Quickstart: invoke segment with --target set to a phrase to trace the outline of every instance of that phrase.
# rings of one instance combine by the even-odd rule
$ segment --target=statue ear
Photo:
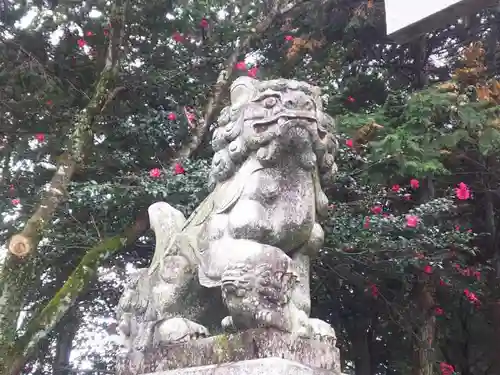
[[[240,77],[235,80],[231,86],[230,93],[231,105],[237,107],[238,107],[247,102],[254,96],[257,90],[255,85],[257,81],[249,77]]]

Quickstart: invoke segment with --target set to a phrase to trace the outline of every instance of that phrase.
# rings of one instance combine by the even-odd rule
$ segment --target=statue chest
[[[312,173],[301,170],[280,170],[266,169],[257,171],[250,175],[246,181],[240,198],[228,217],[228,226],[231,237],[249,239],[280,247],[284,250],[293,250],[308,240],[314,223],[315,195]]]

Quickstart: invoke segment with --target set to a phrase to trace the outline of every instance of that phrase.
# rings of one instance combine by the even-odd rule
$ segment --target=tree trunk
[[[123,37],[123,27],[125,23],[125,8],[128,0],[117,0],[113,5],[110,19],[112,27],[106,63],[96,84],[95,91],[87,106],[77,114],[73,127],[72,133],[69,137],[68,151],[59,158],[57,169],[45,194],[32,215],[28,220],[21,232],[12,236],[8,242],[9,252],[0,272],[0,369],[13,358],[12,354],[16,352],[16,333],[19,317],[27,290],[36,276],[32,264],[36,249],[45,229],[50,223],[55,212],[60,204],[65,198],[67,188],[78,165],[83,162],[85,151],[93,141],[93,129],[96,118],[105,108],[112,98],[113,87],[118,76],[119,51]]]
[[[354,364],[355,366],[355,375],[372,375],[370,345],[369,332],[370,328],[368,320],[364,321],[360,320],[356,321],[356,325],[353,330],[352,341],[353,351],[355,354]]]
[[[425,274],[421,279],[416,282],[413,292],[416,309],[417,322],[412,340],[413,356],[412,375],[433,375],[434,355],[433,344],[434,344],[436,320],[433,313],[434,301],[432,287],[428,280],[428,278]]]
[[[53,375],[71,375],[70,357],[74,338],[78,330],[80,323],[80,319],[77,311],[77,307],[73,307],[66,315],[57,328],[58,334],[56,345],[55,356],[53,364]]]

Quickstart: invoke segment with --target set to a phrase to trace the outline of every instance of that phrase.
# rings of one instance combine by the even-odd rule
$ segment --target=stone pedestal
[[[226,334],[162,347],[147,353],[131,355],[119,363],[118,375],[134,375],[154,373],[156,375],[254,375],[340,375],[339,351],[332,340],[319,340],[299,338],[289,334],[270,329],[255,329],[233,334]]]
[[[294,361],[277,358],[264,358],[259,359],[215,365],[186,368],[181,369],[158,372],[148,375],[330,375],[339,373],[332,370],[321,369],[308,367]]]

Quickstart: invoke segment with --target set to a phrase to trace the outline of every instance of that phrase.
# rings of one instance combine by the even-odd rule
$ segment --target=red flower
[[[9,187],[10,192],[11,191],[14,191],[15,189],[13,184],[12,183]]]
[[[370,285],[371,295],[376,298],[379,294],[379,290],[377,286],[374,284],[372,284]]]
[[[416,179],[411,179],[410,182],[410,186],[414,189],[418,189],[419,187],[419,181]]]
[[[404,199],[408,201],[411,200],[412,197],[411,194],[408,193],[403,195]]]
[[[432,274],[432,267],[430,265],[426,265],[424,268],[423,272],[429,275]]]
[[[474,278],[475,276],[477,280],[480,280],[481,279],[481,275],[480,271],[474,271]]]
[[[444,362],[441,362],[440,365],[440,370],[442,375],[452,375],[455,371],[454,366]]]
[[[372,213],[376,214],[380,214],[382,211],[382,207],[378,205],[375,206],[371,208]]]
[[[235,64],[235,69],[240,70],[246,70],[246,63],[244,61],[240,61]]]
[[[458,225],[455,225],[455,229],[456,231],[460,231],[460,225],[456,224]]]
[[[477,305],[481,304],[475,293],[472,292],[467,289],[465,289],[464,291],[464,295],[468,298],[467,299]]]
[[[196,118],[196,117],[193,113],[189,113],[189,111],[186,116],[189,122],[191,122],[195,120]]]
[[[45,139],[45,135],[43,133],[39,133],[35,135],[35,138],[38,140],[36,141],[43,142]]]
[[[109,30],[105,29],[103,31],[104,36],[108,36],[109,34]]]
[[[391,190],[394,192],[399,192],[400,188],[400,185],[396,184],[392,186]]]
[[[355,100],[352,96],[348,96],[347,99],[348,102],[353,103],[355,102]]]
[[[46,104],[50,106],[51,105],[53,104],[53,101],[49,99],[49,100],[46,101]]]
[[[434,311],[437,316],[440,316],[444,314],[444,310],[442,308],[438,307],[436,307]]]
[[[20,199],[15,198],[17,199],[12,199],[11,202],[14,206],[15,204],[15,206],[20,204]]]
[[[366,216],[368,217],[365,217],[365,220],[363,226],[365,229],[369,229],[370,225],[370,217]]]
[[[419,219],[417,216],[413,215],[408,215],[406,216],[407,226],[410,227],[415,228],[417,226]]]
[[[209,25],[209,24],[206,18],[202,18],[202,20],[200,22],[200,27],[203,27],[201,28],[206,29]]]
[[[174,175],[183,174],[185,174],[185,170],[180,163],[176,163],[174,167]]]
[[[290,35],[286,35],[285,38],[286,41],[291,41],[295,38],[294,37]]]
[[[171,112],[170,112],[167,117],[169,121],[170,120],[172,121],[176,120],[177,117],[175,113]]]
[[[156,178],[160,177],[161,173],[161,170],[158,168],[154,168],[152,169],[151,169],[149,173],[151,178]]]
[[[468,187],[465,183],[461,182],[455,190],[457,198],[460,200],[466,200],[470,198],[470,191]]]
[[[77,40],[77,45],[78,43],[79,48],[83,48],[87,43],[84,39],[81,38]]]
[[[252,68],[248,70],[248,76],[252,78],[255,78],[257,74],[258,70],[258,68],[256,67],[252,67]]]
[[[346,142],[347,147],[352,148],[353,146],[353,140],[351,139],[347,139]]]
[[[178,32],[176,32],[172,35],[172,39],[177,42],[180,43],[181,43],[185,40],[184,39],[183,35]]]
[[[89,37],[94,35],[92,31],[87,31],[86,34],[86,36],[90,36]]]

